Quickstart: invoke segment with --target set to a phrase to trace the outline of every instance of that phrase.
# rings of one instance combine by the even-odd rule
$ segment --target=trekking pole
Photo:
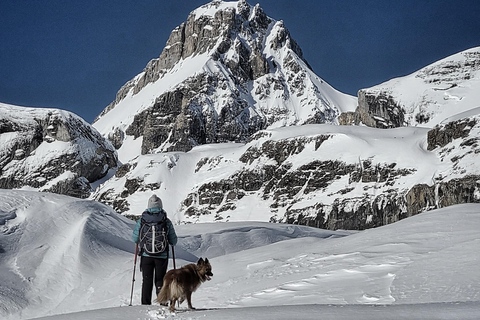
[[[175,253],[174,247],[175,246],[171,245],[172,250],[173,266],[175,270],[176,268]]]
[[[172,251],[173,267],[175,269],[176,269],[176,265],[175,254],[174,245],[171,245]],[[177,300],[178,306],[179,309],[180,307],[180,300]]]
[[[138,248],[138,244],[137,242],[135,249],[134,267],[133,274],[132,284],[131,293],[130,302],[129,306],[132,306],[133,294],[135,278],[136,265],[137,259]]]

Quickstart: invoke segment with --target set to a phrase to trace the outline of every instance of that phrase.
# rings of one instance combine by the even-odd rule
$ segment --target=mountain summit
[[[303,57],[302,51],[282,22],[268,17],[259,5],[251,6],[244,0],[231,2],[213,1],[191,12],[186,21],[173,30],[159,58],[151,60],[142,72],[124,85],[118,92],[115,99],[95,120],[94,127],[110,139],[119,151],[120,160],[126,161],[132,158],[128,155],[146,154],[155,151],[187,151],[197,145],[230,141],[243,142],[253,134],[262,129],[311,123],[335,123],[341,112],[355,110],[356,98],[337,91],[317,76]],[[141,143],[129,143],[141,137]]]

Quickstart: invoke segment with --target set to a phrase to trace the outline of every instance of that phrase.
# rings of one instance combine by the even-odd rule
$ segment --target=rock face
[[[385,130],[363,127],[308,125],[300,127],[261,131],[253,135],[246,144],[238,144],[208,152],[203,149],[194,149],[185,154],[178,152],[144,156],[128,163],[115,178],[106,183],[96,194],[96,198],[112,205],[119,211],[132,216],[140,213],[131,210],[130,203],[137,200],[138,194],[153,190],[170,201],[169,212],[176,212],[178,221],[188,222],[244,219],[245,212],[255,211],[255,219],[301,224],[330,229],[362,229],[381,226],[429,210],[461,203],[480,202],[480,168],[477,163],[480,152],[480,116],[473,115],[440,125],[433,129],[406,128],[393,130]],[[154,175],[161,178],[151,180]]]
[[[184,23],[173,30],[160,57],[149,62],[143,72],[127,83],[120,89],[115,100],[97,118],[94,125],[103,135],[109,138],[118,149],[130,147],[123,144],[129,137],[142,138],[141,154],[166,151],[187,151],[198,145],[231,141],[244,142],[254,133],[265,128],[312,123],[333,123],[342,111],[355,110],[356,98],[339,93],[315,75],[302,55],[302,51],[282,22],[268,17],[259,5],[252,7],[244,0],[236,2],[214,1],[193,11]],[[119,113],[123,114],[121,123],[112,122]],[[130,159],[120,159],[125,162]]]
[[[423,126],[432,127],[438,124],[450,116],[469,110],[478,106],[480,83],[480,48],[473,48],[463,52],[453,55],[430,65],[410,75],[388,81],[382,84],[367,89],[363,89],[358,92],[358,107],[353,115],[344,115],[340,121],[343,124],[361,124],[378,128],[393,128],[405,126]]]
[[[2,142],[0,148],[0,188],[9,189],[25,187],[83,198],[88,197],[92,191],[90,183],[104,177],[109,169],[117,166],[117,156],[114,148],[92,127],[79,117],[69,112],[53,109],[29,108],[0,104],[0,133]]]
[[[478,118],[472,117],[450,122],[449,123],[437,126],[432,130],[428,134],[428,150],[433,150],[438,147],[444,147],[450,143],[454,140],[459,139],[464,139],[468,137],[473,129],[478,125]],[[480,138],[474,136],[466,141],[462,142],[463,145],[468,145],[477,146]]]
[[[372,94],[365,90],[360,90],[358,93],[358,107],[356,111],[356,118],[355,120],[356,124],[362,123],[368,126],[378,128],[393,128],[406,126],[405,117],[405,110],[400,106],[398,104],[392,96],[385,92],[380,92],[376,94]]]

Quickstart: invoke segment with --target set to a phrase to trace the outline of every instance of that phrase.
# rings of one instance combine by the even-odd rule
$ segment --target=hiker
[[[177,237],[172,222],[166,216],[161,199],[157,195],[153,195],[149,198],[147,209],[142,213],[142,217],[138,220],[133,233],[133,241],[139,245],[139,254],[141,255],[140,268],[142,275],[142,290],[141,301],[142,305],[151,305],[152,301],[152,292],[154,283],[157,296],[163,284],[163,279],[166,273],[168,265],[168,257],[169,245],[176,245],[177,241]],[[164,231],[163,235],[161,231]]]

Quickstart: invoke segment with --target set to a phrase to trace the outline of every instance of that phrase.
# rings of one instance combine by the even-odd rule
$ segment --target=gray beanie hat
[[[163,205],[161,200],[157,195],[153,195],[149,198],[148,203],[148,209],[150,209],[156,207],[160,209],[163,209]]]

